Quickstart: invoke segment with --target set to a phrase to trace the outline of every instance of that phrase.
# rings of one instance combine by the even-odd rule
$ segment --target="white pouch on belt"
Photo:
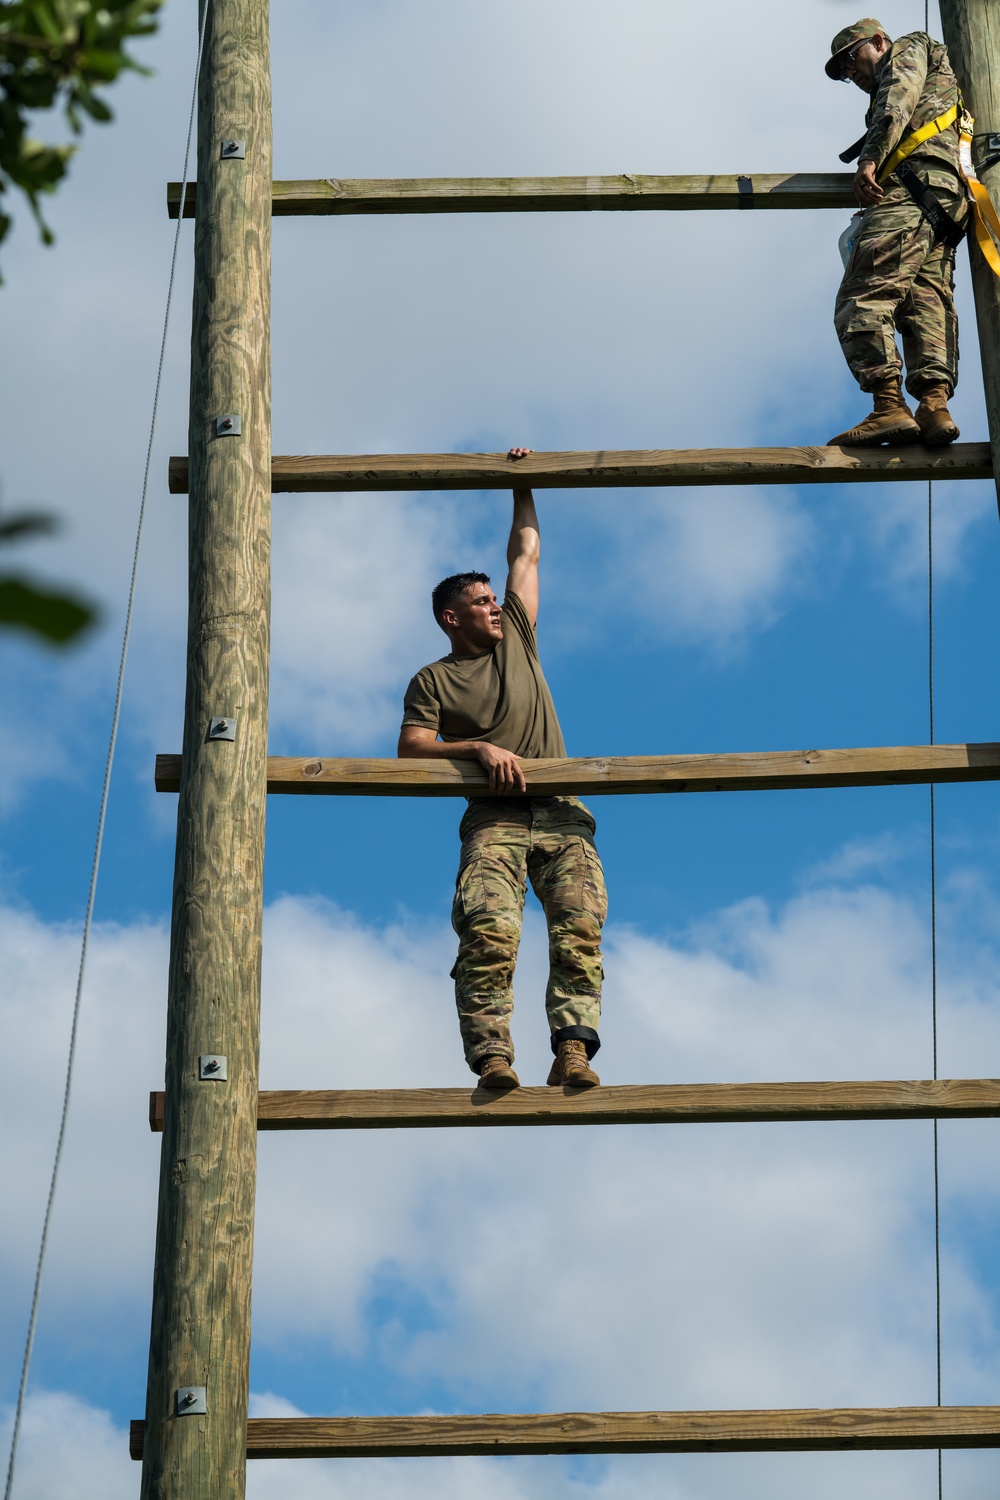
[[[866,210],[857,210],[839,237],[838,246],[845,270],[848,264],[856,241],[862,230]]]

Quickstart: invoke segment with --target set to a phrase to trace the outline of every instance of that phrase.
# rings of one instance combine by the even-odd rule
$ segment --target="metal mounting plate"
[[[245,159],[246,153],[246,144],[244,140],[227,139],[222,141],[220,154],[222,159]]]
[[[1000,131],[978,135],[974,138],[974,142],[979,149],[979,158],[976,164],[976,170],[981,172],[996,164],[1000,159]]]
[[[175,1394],[175,1412],[177,1416],[207,1413],[207,1388],[203,1386],[188,1386],[178,1388]]]
[[[237,716],[213,717],[210,721],[208,736],[208,740],[218,740],[235,741],[237,722]]]
[[[226,1055],[208,1054],[199,1057],[199,1079],[204,1080],[227,1080],[227,1059]]]
[[[241,435],[241,418],[239,414],[232,413],[218,416],[215,421],[215,428],[216,436]]]

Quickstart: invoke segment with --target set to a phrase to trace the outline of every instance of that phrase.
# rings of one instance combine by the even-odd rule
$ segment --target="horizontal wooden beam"
[[[309,1458],[493,1456],[560,1454],[682,1452],[751,1452],[989,1448],[1000,1446],[1000,1406],[954,1406],[857,1409],[725,1410],[538,1414],[440,1415],[318,1418],[259,1418],[248,1421],[247,1458]],[[130,1425],[130,1456],[141,1459],[146,1423],[137,1420]]]
[[[640,174],[561,177],[405,179],[326,179],[274,181],[272,191],[273,216],[528,212],[625,211],[647,210],[856,208],[849,172],[834,173],[668,176]],[[167,183],[168,214],[172,219],[178,217],[181,183]],[[185,200],[185,218],[194,217],[197,185],[189,183]]]
[[[360,1129],[762,1122],[859,1121],[941,1118],[1000,1117],[1000,1079],[961,1079],[953,1080],[917,1080],[608,1086],[588,1091],[527,1086],[504,1092],[450,1088],[362,1090],[264,1090],[258,1096],[258,1128],[264,1130]],[[150,1093],[149,1121],[152,1131],[163,1131],[164,1091]]]
[[[991,743],[748,753],[523,760],[521,764],[531,796],[675,793],[850,787],[986,781],[1000,779],[1000,743]],[[267,765],[267,788],[270,793],[343,795],[456,797],[487,794],[486,774],[476,761],[453,760],[318,758],[270,756]],[[179,789],[182,757],[175,754],[156,755],[155,789],[170,793]]]
[[[962,443],[935,449],[919,447],[854,449],[824,446],[771,448],[567,452],[535,453],[513,465],[503,453],[302,456],[277,455],[272,458],[272,488],[273,492],[324,493],[511,489],[514,477],[537,488],[676,487],[914,481],[932,479],[988,479],[994,477],[989,443]],[[188,459],[183,455],[169,459],[168,481],[171,494],[188,492]]]

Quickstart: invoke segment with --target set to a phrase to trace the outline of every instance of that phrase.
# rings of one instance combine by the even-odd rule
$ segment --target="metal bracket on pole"
[[[244,140],[227,139],[222,141],[221,146],[221,159],[245,159],[246,153],[246,144]]]
[[[175,1415],[207,1414],[207,1388],[203,1386],[190,1386],[178,1388],[175,1394]]]
[[[241,416],[237,414],[226,414],[215,418],[215,431],[217,437],[229,435],[241,435]]]
[[[199,1080],[227,1080],[227,1056],[210,1054],[199,1056]]]
[[[974,136],[974,145],[979,147],[979,157],[975,164],[977,172],[983,171],[996,164],[1000,159],[1000,132],[993,132]]]
[[[210,721],[208,734],[207,738],[211,741],[234,741],[236,736],[237,716],[229,717],[213,717]]]

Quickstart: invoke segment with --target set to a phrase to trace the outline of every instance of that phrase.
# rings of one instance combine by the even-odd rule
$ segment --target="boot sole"
[[[503,1075],[491,1074],[485,1079],[480,1079],[478,1085],[479,1089],[491,1091],[508,1091],[520,1086],[519,1080],[515,1074]]]
[[[855,437],[848,431],[830,440],[827,446],[866,448],[884,446],[906,446],[923,441],[919,428],[906,426],[898,429],[891,429],[866,436]]]
[[[946,446],[956,441],[960,435],[960,430],[953,425],[950,429],[946,428],[921,436],[920,442],[923,446],[935,448]]]

